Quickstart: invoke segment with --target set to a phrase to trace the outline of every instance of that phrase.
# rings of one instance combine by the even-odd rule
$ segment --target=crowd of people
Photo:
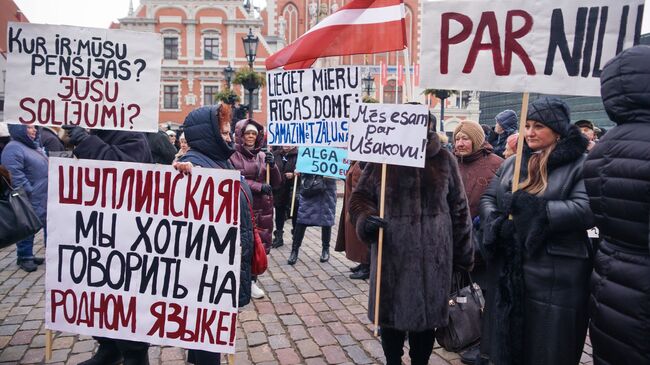
[[[496,115],[494,129],[466,119],[458,124],[449,143],[442,140],[434,117],[430,114],[424,168],[389,166],[385,181],[386,207],[380,212],[382,165],[352,161],[346,178],[335,248],[355,263],[350,278],[370,281],[368,316],[375,320],[378,238],[383,231],[383,254],[378,316],[386,365],[400,365],[407,337],[412,365],[427,365],[432,352],[436,330],[448,325],[448,301],[456,272],[470,272],[487,300],[481,320],[481,340],[461,353],[463,363],[506,365],[579,364],[588,328],[590,332],[594,364],[650,364],[650,91],[650,47],[637,46],[621,53],[604,67],[600,81],[605,110],[616,126],[605,135],[589,120],[572,121],[568,105],[560,99],[542,96],[529,104],[518,157],[518,113],[508,109]],[[321,227],[322,249],[319,262],[330,260],[330,244],[336,219],[337,187],[335,179],[296,172],[297,147],[267,147],[264,125],[252,119],[236,120],[229,104],[201,107],[188,114],[179,134],[170,130],[147,134],[122,131],[86,130],[78,126],[61,131],[22,125],[9,125],[10,142],[1,151],[2,194],[7,191],[4,181],[27,192],[37,216],[46,224],[48,155],[68,149],[78,158],[112,161],[170,164],[183,173],[191,173],[194,167],[240,170],[241,178],[240,207],[241,232],[241,262],[239,307],[265,295],[251,272],[254,230],[258,230],[267,253],[285,246],[285,222],[291,218],[291,246],[287,264],[296,265],[307,227]],[[84,365],[112,364],[123,360],[126,365],[146,364],[148,343],[98,338],[99,350]],[[44,260],[33,255],[34,236],[16,242],[17,264],[25,271],[34,271]],[[219,363],[220,354],[190,349],[189,362],[202,365]],[[589,237],[587,231],[597,226],[600,237]]]

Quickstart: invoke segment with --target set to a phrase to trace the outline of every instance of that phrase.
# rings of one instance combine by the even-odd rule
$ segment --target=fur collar
[[[580,158],[587,150],[588,140],[584,137],[579,128],[574,125],[570,125],[566,136],[560,139],[555,148],[551,153],[548,162],[548,169],[551,171],[556,168],[573,162]],[[524,146],[521,176],[527,176],[527,171],[528,161],[533,152],[524,141]]]
[[[427,136],[428,142],[427,146],[426,147],[426,157],[427,159],[432,158],[437,155],[441,148],[441,143],[439,137],[436,132],[430,131],[429,131]]]

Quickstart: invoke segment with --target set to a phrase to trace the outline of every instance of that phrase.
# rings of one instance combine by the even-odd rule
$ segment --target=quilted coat
[[[306,174],[301,174],[301,188],[299,196],[299,201],[297,213],[297,223],[307,226],[313,226],[330,227],[334,225],[336,212],[336,194],[337,188],[335,179],[323,178],[325,185],[325,192],[311,196],[305,196],[303,187],[306,180]]]

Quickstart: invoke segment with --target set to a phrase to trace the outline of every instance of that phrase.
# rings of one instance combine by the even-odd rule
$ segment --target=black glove
[[[270,152],[265,152],[265,160],[264,158],[265,163],[269,164],[270,167],[274,167],[274,155]]]
[[[500,198],[501,204],[499,204],[503,209],[503,213],[507,215],[511,213],[512,212],[512,208],[513,194],[508,189]]]
[[[76,146],[78,145],[89,136],[88,132],[83,128],[78,126],[76,126],[72,128],[67,127],[67,128],[63,127],[68,130],[69,140],[72,145]]]
[[[502,223],[499,232],[499,236],[504,240],[509,240],[514,238],[515,230],[514,221],[508,218],[505,218]]]
[[[511,207],[513,213],[519,213],[525,210],[533,214],[538,215],[545,215],[546,211],[546,200],[535,195],[531,195],[531,194],[522,190],[517,190],[512,196],[512,209]]]
[[[364,222],[364,231],[365,235],[372,239],[372,243],[376,242],[378,238],[378,233],[380,228],[387,228],[387,221],[377,216],[371,215],[366,218]]]
[[[262,193],[262,194],[267,195],[272,195],[272,189],[271,185],[267,184],[262,184],[261,188],[260,189]]]

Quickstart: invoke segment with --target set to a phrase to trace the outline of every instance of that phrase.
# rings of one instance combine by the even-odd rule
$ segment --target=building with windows
[[[276,45],[265,40],[265,22],[252,8],[247,8],[241,0],[179,0],[171,2],[167,0],[141,0],[137,9],[130,8],[127,17],[121,19],[110,27],[130,30],[158,32],[162,34],[164,50],[163,54],[161,78],[159,123],[174,128],[181,124],[188,113],[199,106],[215,104],[215,96],[228,85],[223,69],[230,66],[236,70],[248,65],[241,39],[251,32],[260,38],[254,68],[258,72],[265,71],[264,62]],[[253,96],[254,118],[264,123],[266,119],[264,99],[259,97],[260,92],[259,88]],[[248,104],[247,96],[241,87],[233,84],[233,88],[240,96],[242,104]]]
[[[0,123],[4,120],[5,81],[6,77],[6,65],[8,48],[7,41],[8,22],[29,22],[28,20],[13,0],[4,0],[0,2]]]

